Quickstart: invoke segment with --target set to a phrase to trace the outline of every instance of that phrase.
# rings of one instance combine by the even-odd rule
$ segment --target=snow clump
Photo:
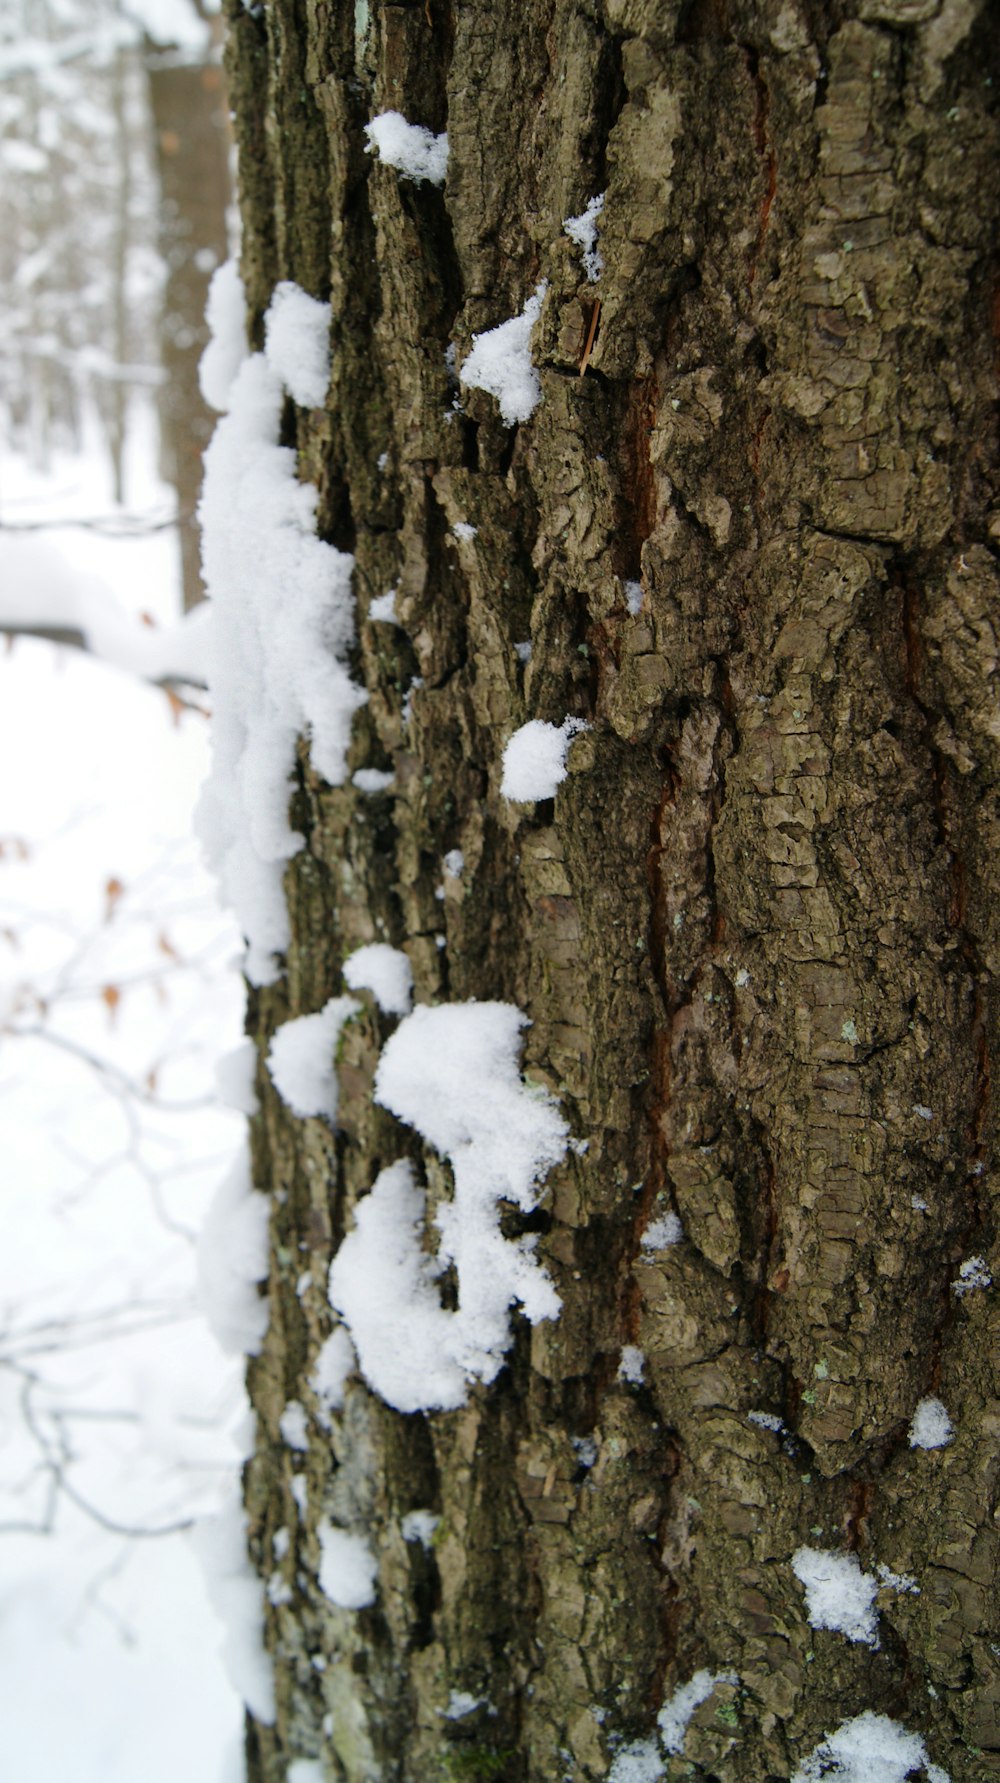
[[[276,1716],[272,1662],[263,1644],[264,1586],[249,1561],[247,1542],[247,1518],[236,1489],[219,1513],[198,1522],[191,1531],[191,1544],[204,1572],[209,1599],[225,1630],[222,1651],[223,1662],[232,1683],[251,1713],[265,1725],[273,1725]]]
[[[279,444],[284,384],[264,354],[246,357],[229,391],[229,411],[220,421],[205,456],[205,479],[199,511],[203,538],[203,564],[212,618],[209,683],[213,712],[211,770],[201,795],[196,823],[208,860],[219,876],[224,901],[234,910],[248,943],[245,973],[256,986],[273,982],[290,934],[282,881],[285,862],[303,847],[303,838],[289,827],[288,808],[298,735],[309,732],[311,765],[333,786],[343,783],[353,715],[368,696],[351,678],[347,659],[355,637],[352,559],[315,536],[316,489],[298,480],[294,451]],[[323,306],[314,304],[308,324],[299,312],[295,328],[303,364],[308,358],[303,340],[310,334],[316,360],[327,351]]]
[[[976,1289],[988,1289],[992,1284],[992,1276],[983,1257],[978,1255],[969,1258],[961,1264],[958,1278],[951,1284],[953,1293],[960,1298]]]
[[[260,1350],[268,1323],[268,1302],[258,1293],[258,1285],[267,1277],[269,1208],[267,1197],[253,1188],[248,1147],[241,1144],[210,1205],[197,1242],[197,1274],[199,1299],[217,1341],[226,1353],[257,1355]]]
[[[366,1381],[386,1402],[403,1412],[455,1408],[465,1402],[469,1381],[495,1379],[511,1340],[510,1309],[517,1302],[532,1322],[556,1317],[561,1303],[547,1274],[534,1257],[535,1237],[508,1240],[501,1232],[498,1203],[507,1201],[529,1212],[537,1205],[539,1179],[564,1155],[569,1131],[548,1094],[523,1084],[517,1062],[525,1016],[510,1004],[468,1003],[418,1008],[401,1022],[383,1050],[375,1076],[375,1100],[409,1125],[452,1164],[455,1195],[434,1216],[439,1236],[437,1257],[424,1250],[425,1196],[407,1159],[385,1168],[355,1211],[355,1223],[330,1266],[330,1300],[349,1328]],[[437,1280],[453,1264],[458,1281],[458,1307],[453,1311],[442,1307]]]
[[[361,1005],[349,995],[330,998],[320,1012],[292,1019],[281,1025],[272,1038],[267,1057],[268,1071],[284,1102],[300,1119],[318,1115],[335,1123],[339,1098],[334,1057],[342,1028],[350,1017],[360,1012]]]
[[[948,1773],[930,1761],[925,1743],[919,1734],[912,1733],[886,1716],[868,1711],[844,1722],[821,1742],[794,1774],[791,1783],[902,1783],[923,1766],[928,1783],[950,1783]]]
[[[218,1059],[215,1066],[215,1080],[218,1097],[224,1105],[248,1116],[255,1115],[259,1106],[255,1085],[257,1054],[253,1042],[247,1038]]]
[[[953,1440],[953,1427],[949,1414],[939,1399],[929,1396],[920,1400],[916,1406],[909,1430],[909,1447],[927,1450],[944,1447]]]
[[[541,720],[530,720],[513,734],[503,751],[503,771],[500,790],[503,797],[518,803],[527,803],[554,797],[557,788],[567,776],[567,759],[570,745],[575,735],[589,728],[583,720],[567,717],[560,727]]]
[[[345,981],[352,990],[370,990],[383,1013],[399,1016],[407,1015],[412,1007],[413,985],[412,965],[405,952],[385,943],[370,943],[354,951],[344,962],[343,973]]]
[[[265,319],[265,357],[296,403],[305,408],[321,408],[325,402],[330,373],[330,359],[328,341],[332,307],[310,296],[292,281],[283,281],[275,287]]]
[[[738,1687],[740,1678],[733,1672],[712,1673],[702,1668],[685,1684],[679,1687],[665,1703],[657,1718],[661,1742],[666,1753],[676,1755],[682,1751],[688,1726],[696,1709],[712,1695],[718,1685],[723,1684]]]
[[[356,1362],[353,1345],[344,1327],[337,1325],[319,1350],[309,1379],[309,1385],[319,1401],[318,1420],[329,1431],[331,1413],[340,1411],[343,1407],[345,1383]]]
[[[582,250],[584,269],[589,282],[597,282],[603,270],[603,259],[598,246],[598,235],[597,220],[603,211],[606,195],[601,193],[590,200],[583,213],[565,220],[563,224],[564,233]]]
[[[319,1573],[319,1583],[326,1597],[341,1608],[356,1610],[369,1606],[375,1601],[376,1560],[364,1538],[324,1520],[318,1527],[321,1555]]]
[[[874,1576],[864,1573],[855,1554],[840,1555],[800,1546],[792,1558],[793,1571],[805,1590],[810,1624],[817,1629],[829,1629],[844,1634],[850,1641],[863,1642],[874,1648],[878,1647],[877,1614],[874,1605],[879,1583]]]
[[[508,426],[527,421],[541,400],[541,382],[531,359],[531,336],[540,314],[548,283],[543,280],[527,301],[521,313],[492,329],[473,336],[473,348],[461,367],[461,379],[466,386],[483,390],[497,398],[503,422]]]
[[[682,1223],[676,1213],[669,1212],[651,1221],[641,1235],[641,1247],[648,1250],[669,1248],[681,1242],[684,1236]]]
[[[214,272],[208,289],[206,316],[210,338],[199,363],[198,374],[202,396],[210,407],[221,413],[228,409],[233,382],[247,353],[246,334],[246,293],[236,260],[230,258]]]
[[[365,153],[377,149],[381,162],[394,168],[404,178],[418,184],[426,181],[439,187],[445,182],[448,160],[448,133],[436,135],[425,126],[410,124],[399,111],[390,110],[375,117],[365,127],[364,133],[368,140]]]

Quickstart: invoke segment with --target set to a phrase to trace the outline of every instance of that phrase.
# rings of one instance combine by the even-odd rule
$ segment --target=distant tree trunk
[[[211,435],[213,420],[199,390],[198,366],[207,338],[204,319],[208,286],[213,271],[228,254],[226,213],[230,195],[224,85],[220,67],[188,62],[162,47],[147,44],[145,55],[161,191],[160,246],[166,265],[161,350],[165,377],[160,406],[165,476],[177,491],[183,598],[186,611],[203,598],[196,513],[202,478],[202,455]]]
[[[951,1286],[972,1257],[1000,1278],[995,1077],[998,947],[998,498],[995,424],[998,12],[976,0],[465,0],[377,6],[227,3],[252,328],[281,278],[332,302],[333,375],[327,410],[293,417],[302,474],[318,483],[323,535],[356,555],[365,707],[352,764],[395,769],[394,786],[376,799],[319,782],[304,762],[292,812],[308,843],[286,873],[293,937],[285,979],[250,1001],[258,1041],[340,990],[343,954],[374,937],[406,947],[421,1001],[505,998],[528,1013],[525,1068],[554,1092],[585,1149],[550,1175],[540,1251],[563,1297],[559,1321],[520,1327],[507,1369],[457,1412],[400,1416],[354,1379],[330,1436],[317,1423],[309,1372],[331,1324],[326,1269],[362,1195],[406,1141],[370,1095],[386,1019],[370,1012],[343,1031],[339,1132],[290,1116],[262,1071],[255,1179],[273,1195],[269,1336],[250,1370],[258,1443],[245,1477],[252,1557],[272,1588],[266,1627],[277,1679],[277,1724],[247,1721],[250,1778],[279,1783],[299,1756],[348,1783],[601,1780],[630,1741],[653,1741],[623,1778],[788,1779],[838,1724],[871,1709],[917,1733],[954,1783],[1000,1775],[1000,1648],[996,1644],[1000,1298]],[[492,397],[451,383],[445,352],[516,314],[543,277],[549,286],[533,346],[543,399],[528,423],[505,427]],[[791,1557],[806,1546],[914,1576],[920,1592],[880,1589],[878,1648],[811,1625]],[[518,724],[586,718],[556,800],[522,807],[499,797],[501,751]],[[317,1522],[330,1514],[364,1528],[380,1562],[375,1608],[338,1611],[318,1588]],[[364,124],[390,107],[450,139],[447,187],[415,186],[365,152]],[[701,1669],[736,1674],[698,1707],[675,1756],[654,1741],[661,1702]],[[603,191],[600,280],[589,281],[562,224]],[[909,1445],[910,1418],[928,1395],[946,1406],[955,1440],[934,1450]],[[291,1398],[311,1415],[306,1455],[283,1444],[278,1419]],[[429,1549],[401,1539],[400,1517],[418,1507],[441,1517]],[[370,599],[394,586],[400,629],[364,620]],[[675,1213],[681,1242],[642,1246],[646,1227]],[[644,1352],[642,1382],[619,1378],[623,1345]]]

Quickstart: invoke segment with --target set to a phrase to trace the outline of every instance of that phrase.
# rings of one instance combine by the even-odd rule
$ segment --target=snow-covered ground
[[[218,1659],[219,1632],[187,1534],[120,1534],[161,1529],[212,1512],[231,1486],[243,1400],[239,1364],[221,1354],[195,1305],[194,1231],[242,1135],[243,1121],[214,1098],[214,1060],[240,1037],[242,989],[230,966],[240,947],[231,919],[221,915],[191,832],[192,810],[207,763],[207,723],[200,713],[174,708],[164,693],[78,652],[23,638],[0,654],[0,1125],[4,1165],[4,1242],[0,1250],[0,1702],[6,1776],[93,1783],[218,1783],[235,1776],[242,1709]],[[19,534],[21,573],[30,574],[33,543],[49,572],[56,552],[68,577],[85,574],[110,584],[124,609],[167,624],[176,613],[178,569],[170,530],[124,540],[69,526]],[[113,503],[97,445],[82,457],[56,459],[43,479],[5,447],[0,452],[0,524],[110,514]],[[171,497],[155,480],[153,427],[138,425],[129,469],[130,511],[163,512]],[[51,1534],[29,1534],[23,1526],[49,1521]]]

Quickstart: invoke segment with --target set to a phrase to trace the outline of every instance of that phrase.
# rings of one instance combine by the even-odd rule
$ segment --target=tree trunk
[[[252,1558],[272,1589],[265,1622],[278,1690],[275,1726],[248,1719],[249,1776],[280,1783],[297,1757],[348,1783],[589,1779],[681,1777],[750,1783],[789,1778],[839,1725],[871,1710],[906,1727],[954,1783],[1000,1775],[1000,1651],[990,1635],[997,1567],[1000,1302],[984,1282],[997,1252],[995,1091],[998,937],[997,477],[995,431],[998,11],[985,0],[443,0],[377,6],[228,1],[252,333],[280,278],[332,302],[333,376],[326,411],[294,412],[300,472],[319,486],[322,535],[355,555],[365,707],[351,763],[395,771],[381,795],[325,786],[302,761],[292,818],[308,839],[285,878],[293,935],[284,979],[252,996],[249,1022],[263,1050],[277,1023],[341,992],[344,954],[375,938],[406,948],[421,1003],[503,999],[525,1011],[527,1077],[552,1091],[580,1144],[546,1180],[539,1251],[563,1301],[558,1320],[518,1326],[507,1367],[456,1411],[401,1415],[354,1377],[327,1432],[308,1377],[332,1323],[326,1270],[376,1174],[413,1140],[372,1098],[373,1069],[392,1022],[371,1006],[342,1033],[339,1129],[290,1115],[261,1069],[254,1168],[272,1195],[269,1335],[249,1370],[258,1439],[245,1479]],[[491,394],[454,385],[445,353],[518,314],[542,278],[549,282],[532,345],[542,399],[529,421],[507,427]],[[880,1586],[871,1639],[824,1627],[791,1561],[806,1549],[913,1576],[918,1590]],[[584,718],[555,799],[521,805],[499,795],[502,751],[519,724]],[[447,186],[410,183],[365,150],[364,124],[389,108],[450,138]],[[318,1586],[321,1518],[363,1531],[380,1564],[375,1606],[338,1610]],[[677,1737],[655,1725],[663,1701],[699,1672],[720,1674]],[[562,226],[603,192],[596,282]],[[929,1396],[947,1408],[954,1439],[935,1449],[911,1444],[910,1419]],[[309,1414],[308,1451],[285,1445],[278,1422],[289,1399]],[[399,1520],[417,1508],[440,1517],[430,1544],[403,1540]],[[367,620],[369,601],[395,586],[399,628]],[[640,1240],[673,1213],[679,1242]]]

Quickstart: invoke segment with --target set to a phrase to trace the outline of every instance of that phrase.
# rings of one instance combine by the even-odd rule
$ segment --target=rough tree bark
[[[314,1410],[308,1371],[330,1328],[326,1268],[359,1199],[408,1138],[371,1100],[372,1070],[390,1024],[373,1007],[344,1031],[339,1132],[288,1115],[261,1070],[255,1176],[273,1197],[269,1338],[249,1371],[259,1439],[244,1480],[254,1561],[287,1582],[266,1612],[279,1704],[274,1728],[248,1721],[249,1776],[277,1783],[297,1756],[349,1781],[605,1779],[620,1743],[650,1736],[662,1698],[699,1668],[738,1673],[702,1704],[663,1775],[750,1783],[789,1778],[831,1728],[869,1708],[915,1729],[955,1783],[1000,1775],[1000,1651],[990,1636],[997,1568],[1000,1302],[950,1285],[971,1254],[1000,1270],[996,1246],[997,786],[996,164],[1000,18],[984,0],[424,0],[417,4],[229,0],[229,63],[238,132],[251,333],[282,277],[332,302],[333,377],[327,410],[287,417],[327,538],[354,553],[367,707],[357,722],[355,763],[395,769],[394,787],[375,799],[317,782],[304,757],[292,815],[308,841],[286,874],[294,937],[281,983],[251,997],[257,1038],[340,991],[343,954],[376,937],[407,949],[421,1000],[507,998],[528,1012],[527,1075],[554,1091],[585,1148],[550,1175],[540,1248],[564,1302],[558,1322],[520,1327],[507,1369],[457,1413],[399,1416],[353,1380],[331,1438],[313,1421],[305,1456],[282,1444],[277,1422],[289,1397]],[[550,283],[533,345],[544,397],[529,423],[508,429],[482,391],[455,401],[445,351],[515,314],[542,277]],[[805,1543],[915,1575],[920,1593],[882,1591],[878,1650],[810,1626],[790,1556]],[[498,796],[501,750],[517,724],[586,718],[555,802],[516,807]],[[450,138],[446,189],[408,184],[364,152],[364,123],[390,107]],[[318,1518],[364,1529],[380,1557],[377,1606],[337,1611],[318,1589]],[[589,284],[562,222],[603,191],[601,281]],[[913,1406],[930,1393],[947,1404],[956,1440],[932,1452],[908,1445]],[[431,1551],[402,1541],[399,1518],[417,1506],[442,1518]],[[651,1217],[679,1214],[685,1239],[661,1251],[639,1245]],[[396,584],[401,630],[366,621],[369,599]],[[645,1352],[641,1385],[617,1378],[624,1344]],[[452,1690],[482,1702],[460,1720],[445,1716]],[[781,1417],[784,1435],[747,1421],[751,1409]]]

